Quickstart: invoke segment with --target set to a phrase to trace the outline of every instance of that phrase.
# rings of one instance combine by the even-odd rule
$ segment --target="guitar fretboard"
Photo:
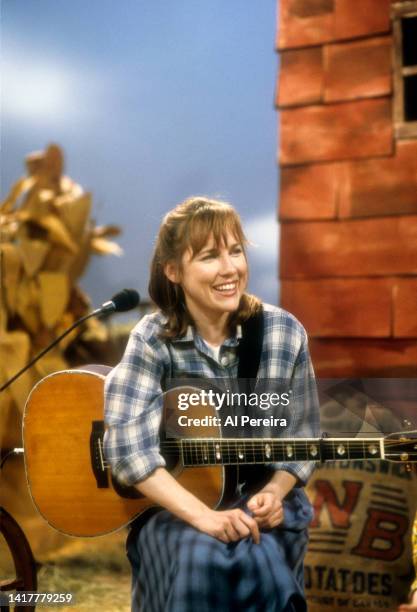
[[[383,459],[383,439],[363,439],[359,438],[349,439],[279,439],[220,439],[201,438],[197,439],[184,439],[179,442],[184,466],[213,465],[260,464],[278,462],[314,461],[321,462],[335,460],[373,459]]]

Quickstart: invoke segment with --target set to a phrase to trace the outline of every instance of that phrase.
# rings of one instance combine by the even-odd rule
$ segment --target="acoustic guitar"
[[[24,456],[28,485],[36,508],[53,528],[72,536],[99,536],[121,528],[155,504],[132,487],[123,487],[112,475],[103,451],[103,392],[105,376],[110,369],[103,366],[86,366],[85,368],[57,372],[45,377],[31,391],[25,407],[23,425]],[[408,463],[417,461],[417,432],[392,434],[384,438],[327,438],[315,439],[263,438],[224,438],[215,418],[217,414],[212,405],[189,406],[187,415],[195,424],[182,428],[179,436],[168,436],[165,429],[161,434],[161,452],[167,463],[167,468],[180,483],[211,507],[220,507],[236,489],[239,465],[264,464],[280,461],[309,461],[320,462],[332,460],[377,459]],[[175,423],[184,412],[176,412],[175,400],[165,404],[162,423]],[[204,416],[208,425],[198,426]]]

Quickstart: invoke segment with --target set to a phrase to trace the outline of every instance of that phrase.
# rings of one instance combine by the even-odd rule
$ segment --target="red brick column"
[[[281,60],[275,103],[280,110],[280,176],[279,213],[282,226],[280,253],[281,303],[304,323],[309,333],[313,358],[317,373],[322,376],[379,375],[404,376],[417,372],[417,140],[395,140],[393,131],[392,108],[392,42],[389,0],[279,0],[277,46]]]

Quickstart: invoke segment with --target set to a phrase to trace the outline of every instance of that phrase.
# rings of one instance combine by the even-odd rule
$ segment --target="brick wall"
[[[281,224],[281,303],[304,323],[310,336],[311,351],[317,373],[322,376],[378,375],[407,376],[417,372],[417,139],[395,140],[392,113],[393,99],[393,46],[389,0],[279,0],[277,43],[281,64],[277,83],[276,104],[280,111],[280,177],[279,213]]]

